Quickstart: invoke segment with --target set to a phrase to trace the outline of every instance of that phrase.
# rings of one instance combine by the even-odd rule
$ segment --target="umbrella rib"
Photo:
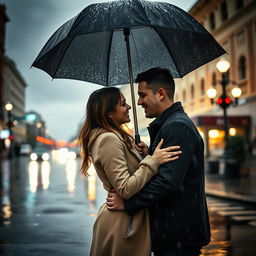
[[[140,5],[142,8],[141,8],[145,15],[147,19],[149,24],[151,24],[150,19],[148,17],[147,13],[142,4],[140,0],[137,0],[137,1]]]
[[[109,70],[110,54],[112,41],[114,30],[111,30],[110,40],[109,42],[109,46],[107,54],[107,71],[106,86],[107,86],[109,82],[108,79],[109,81]]]
[[[178,72],[180,76],[181,77],[182,77],[179,70],[177,64],[176,66],[175,59],[173,57],[171,52],[164,39],[160,34],[156,27],[153,26],[152,28],[153,28],[161,39],[169,53],[172,59],[177,71],[178,71]]]
[[[74,38],[73,36],[72,38],[66,47],[64,52],[63,53],[59,62],[53,75],[52,78],[55,78],[55,76],[63,59],[67,51],[67,50],[72,42]]]

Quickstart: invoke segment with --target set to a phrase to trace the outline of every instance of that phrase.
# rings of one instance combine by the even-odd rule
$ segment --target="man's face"
[[[138,94],[139,96],[137,104],[142,106],[144,109],[146,118],[153,118],[159,116],[160,112],[159,113],[160,105],[160,99],[157,92],[155,95],[152,90],[148,89],[147,88],[147,82],[143,81],[139,83],[138,90]]]

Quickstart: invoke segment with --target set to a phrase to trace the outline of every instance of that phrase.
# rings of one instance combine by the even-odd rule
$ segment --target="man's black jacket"
[[[210,233],[209,220],[205,196],[204,185],[204,143],[198,131],[191,120],[184,111],[180,102],[177,102],[163,112],[155,121],[150,124],[149,131],[151,140],[150,151],[151,155],[162,137],[164,139],[164,143],[163,147],[174,145],[180,145],[182,153],[178,159],[160,166],[158,173],[141,191],[125,202],[125,207],[128,213],[132,215],[141,208],[149,208],[151,225],[152,251],[157,250],[175,247],[194,247],[199,248],[210,242]]]

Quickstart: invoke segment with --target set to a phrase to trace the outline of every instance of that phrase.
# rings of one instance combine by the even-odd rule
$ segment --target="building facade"
[[[4,108],[3,95],[3,72],[4,61],[5,45],[5,32],[6,24],[9,20],[9,19],[6,13],[6,9],[5,5],[1,5],[0,3],[0,128],[1,130],[3,119]]]
[[[238,106],[230,106],[228,109],[228,118],[230,135],[241,134],[250,142],[256,137],[256,50],[256,0],[199,0],[194,5],[189,12],[194,17],[208,30],[223,47],[227,53],[224,57],[229,61],[231,65],[228,73],[230,81],[227,87],[228,95],[234,86],[239,86],[242,90],[242,95],[239,100]],[[198,128],[205,142],[206,148],[205,153],[207,156],[214,155],[220,155],[223,153],[224,143],[223,110],[216,104],[212,105],[206,94],[207,90],[212,87],[216,88],[218,95],[222,95],[221,84],[220,86],[221,75],[216,68],[216,64],[220,58],[219,58],[190,73],[181,79],[175,79],[176,86],[175,101],[181,101],[187,113],[191,117]],[[145,119],[144,113],[142,107],[137,107],[138,120],[140,132],[142,139],[149,143],[148,134],[146,128],[153,119]],[[127,98],[127,102],[131,104],[130,89],[127,85],[122,87],[122,91]],[[133,122],[131,122],[128,127],[133,131]],[[135,96],[138,88],[135,84]]]
[[[230,106],[227,111],[229,118],[230,135],[240,134],[246,137],[250,144],[256,136],[256,105],[256,1],[252,0],[207,0],[199,0],[194,5],[189,12],[194,17],[208,30],[223,47],[227,53],[225,57],[230,63],[230,68],[228,72],[229,82],[227,89],[228,94],[231,96],[230,92],[233,87],[237,86],[242,89],[242,96],[240,97],[238,106]],[[182,102],[188,115],[192,118],[199,129],[205,141],[207,155],[215,155],[222,154],[224,144],[223,111],[218,105],[212,105],[206,93],[209,88],[214,87],[220,96],[223,92],[220,83],[221,75],[216,68],[216,64],[220,58],[201,67],[187,75],[182,79],[176,79],[176,93],[175,100]]]
[[[3,81],[3,69],[4,63],[5,43],[5,32],[6,24],[9,20],[7,15],[6,13],[6,9],[5,5],[0,4],[0,158],[1,156],[5,146],[4,145],[4,141],[2,138],[1,130],[5,129],[4,128],[4,109],[3,90],[3,86],[4,88]]]
[[[11,111],[11,116],[13,123],[12,130],[13,136],[13,143],[18,146],[26,141],[26,125],[24,117],[25,117],[25,91],[27,86],[26,83],[17,69],[15,64],[12,60],[5,56],[4,62],[3,73],[3,82],[4,86],[3,89],[3,98],[5,103],[9,102],[13,104],[13,108]],[[4,113],[4,117],[5,125],[8,121],[8,114],[6,110]]]

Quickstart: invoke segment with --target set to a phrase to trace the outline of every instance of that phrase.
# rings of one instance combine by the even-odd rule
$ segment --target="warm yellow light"
[[[36,124],[37,129],[38,128],[41,128],[42,126],[42,124],[40,122]]]
[[[68,154],[68,159],[75,160],[76,158],[76,153],[72,151],[69,151]]]
[[[36,192],[38,184],[39,165],[38,162],[34,161],[31,161],[29,164],[28,168],[29,178],[30,191],[32,192]]]
[[[235,136],[236,134],[236,129],[234,128],[230,128],[229,131],[230,136]]]
[[[73,192],[75,191],[75,185],[77,170],[77,162],[74,160],[69,159],[66,163],[66,171],[67,187],[68,192],[72,193]]]
[[[222,58],[217,62],[216,67],[217,68],[219,72],[223,73],[227,72],[230,67],[230,63],[224,58]]]
[[[9,104],[8,102],[5,106],[5,108],[7,111],[11,111],[13,108],[13,104],[9,102]]]
[[[210,138],[218,138],[220,134],[218,130],[210,130],[208,134]]]
[[[43,161],[41,167],[41,173],[42,179],[43,189],[48,189],[50,182],[50,165],[48,161]]]
[[[211,88],[207,90],[207,95],[210,99],[214,99],[215,98],[217,94],[217,90],[215,88]]]
[[[231,92],[231,93],[234,98],[239,98],[242,94],[242,90],[238,87],[236,87],[232,89]]]
[[[204,132],[199,130],[199,133],[202,138],[204,138]]]

